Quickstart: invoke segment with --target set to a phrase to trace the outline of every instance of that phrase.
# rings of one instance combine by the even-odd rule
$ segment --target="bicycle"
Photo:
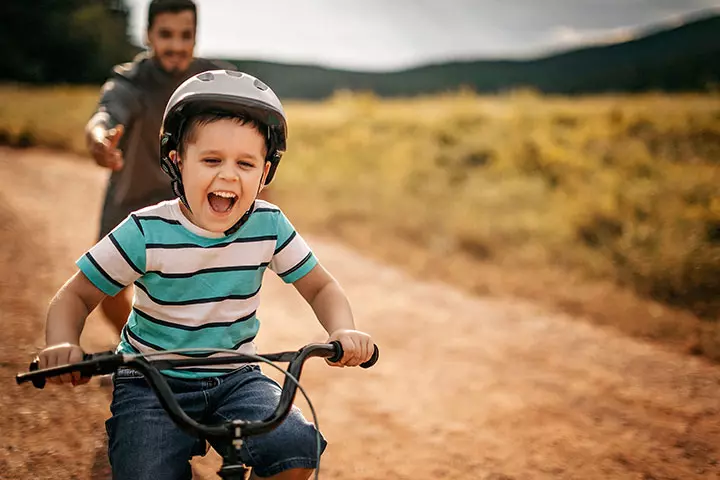
[[[121,367],[134,369],[142,373],[163,407],[175,424],[188,433],[204,439],[229,439],[227,451],[220,452],[223,462],[218,474],[223,480],[245,480],[250,469],[239,460],[239,453],[245,438],[268,432],[279,426],[289,413],[298,388],[307,401],[317,430],[317,466],[314,477],[319,478],[320,460],[320,436],[316,413],[309,398],[298,381],[305,361],[312,357],[323,357],[332,362],[338,362],[344,355],[342,345],[336,341],[327,344],[308,344],[298,350],[260,355],[242,354],[233,351],[214,349],[203,349],[204,352],[221,353],[232,353],[228,356],[207,358],[159,359],[154,360],[150,357],[175,353],[188,353],[189,349],[171,350],[149,354],[121,354],[110,351],[85,355],[81,362],[39,370],[37,359],[30,364],[29,372],[16,374],[16,384],[31,382],[37,388],[43,389],[48,378],[76,372],[86,377],[109,374]],[[181,408],[160,371],[174,368],[232,363],[254,363],[265,362],[285,374],[279,404],[269,418],[259,421],[247,421],[238,419],[214,425],[202,424],[189,417]],[[375,344],[372,358],[359,366],[370,369],[379,359],[379,350]],[[288,363],[287,371],[277,366],[275,362]]]

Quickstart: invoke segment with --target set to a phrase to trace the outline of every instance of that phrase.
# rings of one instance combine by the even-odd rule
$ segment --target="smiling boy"
[[[102,299],[134,283],[135,291],[132,313],[122,331],[119,351],[129,353],[167,352],[167,356],[214,355],[211,349],[224,349],[244,353],[255,353],[254,339],[259,330],[258,308],[263,274],[268,267],[301,293],[328,334],[328,341],[340,341],[346,353],[337,366],[356,366],[372,357],[373,343],[369,335],[356,330],[349,302],[336,280],[326,271],[283,213],[275,206],[256,197],[273,178],[286,147],[287,125],[281,103],[267,86],[250,75],[222,70],[201,73],[182,84],[169,100],[163,119],[161,153],[163,169],[171,178],[172,188],[179,198],[135,211],[77,261],[79,271],[65,284],[52,301],[48,313],[46,333],[47,348],[39,354],[41,368],[79,361],[83,353],[77,343],[87,316]],[[121,369],[115,374],[111,418],[106,422],[113,479],[190,479],[189,457],[203,453],[203,442],[182,432],[165,413],[151,389],[137,372]],[[209,422],[238,418],[257,421],[268,417],[278,403],[280,388],[255,365],[230,365],[163,371],[181,406],[190,416]],[[246,440],[240,460],[253,467],[253,478],[308,479],[316,465],[316,431],[295,407],[284,423],[270,433]],[[196,349],[196,353],[169,353],[180,348]],[[79,383],[82,379],[66,377],[57,381]]]

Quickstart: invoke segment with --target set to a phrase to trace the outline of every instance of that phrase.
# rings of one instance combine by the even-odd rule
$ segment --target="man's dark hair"
[[[147,29],[148,31],[152,28],[156,15],[164,13],[178,13],[184,11],[192,11],[195,22],[195,27],[197,27],[197,9],[193,0],[152,0],[149,5],[148,12],[148,18]]]

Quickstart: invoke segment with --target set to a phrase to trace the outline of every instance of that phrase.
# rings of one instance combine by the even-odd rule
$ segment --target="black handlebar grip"
[[[360,364],[360,367],[366,369],[371,367],[375,365],[379,359],[379,350],[377,346],[378,345],[374,345],[374,349],[373,353],[371,357],[368,361],[365,362]]]
[[[341,343],[337,340],[330,343],[335,346],[336,350],[336,354],[328,358],[328,362],[329,361],[334,363],[339,361],[344,355],[344,351]],[[379,358],[379,350],[376,344],[374,348],[373,354],[369,360],[359,365],[361,367],[366,369],[371,367],[376,364]]]
[[[36,378],[32,380],[33,387],[40,389],[43,389],[46,384],[46,378]],[[28,370],[31,372],[35,371],[39,369],[39,361],[37,358],[31,362]],[[83,361],[90,360],[94,355],[85,353],[83,355]]]
[[[336,353],[332,356],[328,357],[328,361],[334,363],[339,361],[344,355],[344,351],[342,345],[339,341],[335,340],[330,343],[335,347]]]
[[[43,389],[46,384],[46,380],[47,379],[43,378],[32,379],[32,383],[34,387],[39,389]],[[35,371],[39,369],[39,360],[35,359],[37,360],[32,361],[29,366],[29,370],[30,372]]]

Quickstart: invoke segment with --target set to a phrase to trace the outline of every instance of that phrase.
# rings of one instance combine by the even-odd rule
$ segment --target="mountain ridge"
[[[242,70],[262,78],[282,97],[316,99],[328,97],[338,90],[355,90],[370,91],[380,96],[409,96],[455,90],[462,87],[471,88],[480,93],[492,93],[519,88],[532,88],[544,93],[569,94],[616,92],[637,92],[650,90],[673,91],[701,91],[716,87],[720,80],[720,15],[703,13],[684,17],[680,26],[668,26],[666,22],[645,27],[632,39],[619,43],[585,46],[531,59],[488,59],[436,62],[399,70],[380,72],[355,71],[322,66],[224,58]]]

